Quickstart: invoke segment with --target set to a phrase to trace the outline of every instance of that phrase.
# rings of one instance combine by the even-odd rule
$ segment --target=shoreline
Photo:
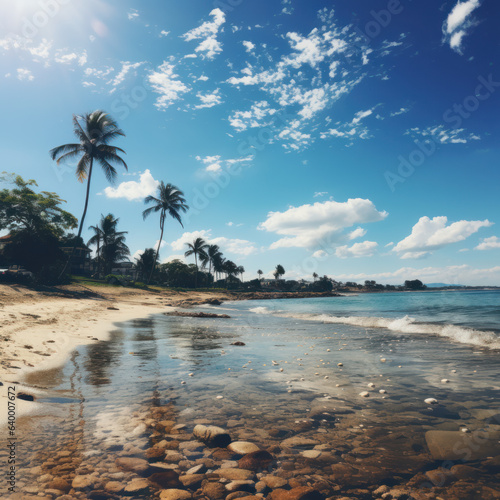
[[[39,290],[15,284],[0,284],[0,384],[0,404],[7,408],[8,387],[14,385],[18,394],[26,391],[36,396],[38,392],[37,388],[23,384],[27,376],[39,371],[46,371],[64,366],[73,351],[79,346],[107,340],[118,323],[171,311],[176,307],[187,308],[199,305],[217,304],[223,301],[276,299],[339,296],[335,293],[293,292],[235,292],[207,291],[145,290],[121,287],[93,287],[78,285],[70,285]],[[35,412],[37,405],[18,398],[16,404],[18,417]],[[5,412],[0,414],[0,425],[4,425],[8,420]]]

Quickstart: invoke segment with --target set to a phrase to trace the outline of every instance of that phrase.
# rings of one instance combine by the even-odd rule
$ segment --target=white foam
[[[257,307],[250,309],[250,313],[251,312],[258,314],[271,314],[272,311],[267,308],[268,307],[260,306],[262,307]]]
[[[410,316],[394,319],[379,317],[371,317],[351,316],[337,317],[324,314],[319,315],[309,314],[291,314],[280,314],[280,316],[336,324],[345,324],[367,328],[384,328],[395,332],[421,334],[436,335],[448,338],[456,342],[484,347],[491,349],[500,349],[500,338],[495,332],[489,331],[484,331],[448,324],[420,323]]]

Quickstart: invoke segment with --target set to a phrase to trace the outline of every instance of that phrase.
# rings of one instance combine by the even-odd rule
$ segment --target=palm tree
[[[260,280],[263,274],[263,271],[259,269],[257,272],[258,276],[259,276],[259,280]]]
[[[119,219],[114,217],[111,213],[106,216],[102,215],[98,228],[101,246],[97,256],[99,267],[101,262],[103,263],[104,271],[104,275],[110,274],[114,265],[129,256],[130,252],[128,247],[125,243],[125,235],[128,233],[124,231],[117,231],[117,226]]]
[[[224,272],[227,274],[227,280],[231,281],[230,280],[230,278],[235,276],[238,272],[238,267],[233,261],[227,260],[226,260],[223,265]]]
[[[237,275],[238,273],[241,277],[241,281],[243,282],[243,275],[245,271],[245,268],[242,266],[238,266],[237,269]]]
[[[221,252],[220,252],[216,254],[215,255],[213,259],[213,264],[214,274],[219,275],[224,272],[225,259],[224,258]]]
[[[98,225],[94,226],[89,226],[88,229],[94,232],[94,234],[87,243],[87,246],[97,245],[96,255],[94,260],[97,264],[97,279],[101,278],[100,277],[101,265],[101,260],[100,249],[101,243],[103,240],[103,234],[101,229]]]
[[[136,258],[136,264],[138,277],[143,281],[147,278],[147,274],[154,265],[157,265],[157,262],[155,262],[155,250],[152,248],[148,248],[141,254],[139,258]]]
[[[275,270],[274,275],[274,276],[277,281],[280,277],[281,276],[285,274],[285,270],[282,265],[277,265]]]
[[[51,160],[57,160],[57,164],[80,156],[76,169],[77,178],[81,183],[87,178],[87,186],[85,202],[77,237],[81,237],[84,222],[88,206],[89,197],[94,161],[101,166],[108,181],[113,183],[118,173],[112,164],[120,164],[128,171],[128,166],[118,153],[126,154],[124,150],[115,146],[111,146],[110,142],[120,136],[125,136],[124,132],[120,129],[115,121],[104,111],[98,110],[82,116],[73,115],[74,132],[80,143],[70,143],[53,148],[50,152]],[[74,253],[76,246],[73,246],[72,251],[60,275],[63,275]]]
[[[313,281],[316,281],[317,277],[318,279],[318,275],[315,271],[312,276],[313,276]]]
[[[156,254],[147,283],[149,284],[155,268],[158,257],[161,244],[163,238],[164,226],[167,213],[176,220],[183,226],[180,212],[186,212],[189,208],[185,202],[184,193],[175,186],[169,183],[165,185],[162,180],[158,188],[158,192],[157,197],[151,196],[147,196],[144,201],[145,204],[154,203],[154,205],[143,211],[143,217],[144,221],[152,212],[160,212],[160,227],[161,231]]]
[[[220,249],[218,245],[212,244],[213,245],[209,245],[206,251],[206,254],[208,258],[209,268],[209,275],[211,272],[211,270],[214,264],[214,259],[217,259],[217,257],[222,255],[220,251]]]
[[[185,253],[185,256],[188,257],[194,254],[195,260],[196,269],[195,278],[195,288],[197,287],[198,267],[198,257],[202,260],[207,260],[207,254],[206,250],[207,250],[209,246],[202,237],[198,237],[191,243],[187,243],[188,249]]]

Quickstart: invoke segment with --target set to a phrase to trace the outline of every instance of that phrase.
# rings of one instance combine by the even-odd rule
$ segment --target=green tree
[[[145,281],[147,278],[150,271],[152,267],[157,265],[159,263],[155,260],[156,256],[154,248],[149,248],[144,250],[140,257],[136,259],[137,274],[141,281]]]
[[[155,257],[147,283],[149,283],[153,274],[158,257],[161,244],[163,238],[164,226],[167,213],[176,220],[183,226],[181,216],[181,212],[186,212],[189,208],[185,202],[184,193],[175,186],[169,183],[165,184],[161,181],[157,191],[157,197],[151,196],[145,197],[144,204],[154,204],[142,212],[144,221],[150,214],[160,212],[160,237]]]
[[[259,269],[257,272],[259,279],[260,281],[263,274],[263,271]]]
[[[127,165],[118,153],[126,154],[123,149],[110,145],[110,142],[119,137],[125,135],[114,120],[104,111],[98,110],[82,116],[73,115],[74,132],[80,143],[70,143],[53,148],[50,152],[50,157],[58,163],[80,157],[76,169],[77,178],[81,183],[87,178],[87,187],[84,208],[79,227],[77,236],[81,237],[85,217],[87,212],[94,162],[100,165],[107,179],[111,183],[115,181],[117,172],[112,163],[121,165],[128,171]],[[67,263],[69,263],[76,247],[73,247]]]
[[[276,280],[281,279],[279,278],[285,274],[285,270],[283,266],[281,265],[277,265],[273,274]]]
[[[317,277],[318,279],[318,275],[315,271],[313,274],[313,281],[316,281]]]
[[[101,275],[101,254],[100,250],[104,235],[102,229],[97,225],[95,226],[89,226],[88,230],[90,230],[94,233],[87,243],[87,246],[91,246],[96,245],[97,249],[96,250],[96,256],[94,260],[97,264],[97,278],[99,279]]]
[[[196,271],[195,278],[195,289],[197,286],[198,264],[198,258],[203,261],[207,258],[207,253],[208,245],[202,237],[198,237],[191,243],[187,243],[188,249],[185,253],[185,256],[188,257],[194,254],[195,260]]]
[[[242,266],[238,266],[237,269],[237,274],[241,276],[241,280],[243,283],[243,275],[245,272],[245,268]]]
[[[60,205],[65,202],[56,193],[43,191],[37,194],[31,187],[37,185],[34,180],[25,181],[21,176],[3,172],[0,176],[0,182],[13,184],[12,189],[6,188],[0,190],[0,230],[8,230],[12,233],[26,231],[32,234],[44,234],[48,232],[59,238],[68,230],[77,227],[78,220],[70,213],[62,209]]]

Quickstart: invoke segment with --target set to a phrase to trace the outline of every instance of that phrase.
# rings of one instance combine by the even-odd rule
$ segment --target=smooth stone
[[[143,494],[149,492],[149,484],[147,480],[142,478],[134,478],[131,482],[126,485],[124,491],[125,493],[138,494]]]
[[[50,489],[62,491],[65,493],[69,492],[71,489],[71,485],[65,480],[61,478],[57,478],[50,481],[47,485],[47,489]]]
[[[434,398],[428,398],[423,401],[427,404],[436,404],[439,402]]]
[[[231,442],[231,438],[227,431],[219,427],[215,426],[207,426],[199,424],[195,426],[193,431],[193,435],[199,440],[211,447],[219,447],[223,448],[228,446]]]
[[[106,483],[104,487],[105,490],[111,493],[120,493],[124,490],[125,485],[120,482],[116,481],[111,481],[107,483]]]
[[[225,486],[227,491],[233,492],[236,491],[254,491],[255,489],[255,482],[250,480],[234,480],[236,481],[232,481]]]
[[[149,464],[146,460],[138,458],[132,457],[120,457],[115,460],[115,464],[122,469],[137,473],[139,474],[145,472],[149,468]]]
[[[184,485],[184,487],[192,489],[196,489],[200,486],[202,481],[205,477],[205,475],[203,474],[187,474],[179,477],[180,482]]]
[[[202,490],[203,495],[207,496],[211,500],[220,500],[225,498],[227,494],[227,491],[225,487],[222,483],[217,483],[209,482],[203,485]]]
[[[267,469],[271,465],[274,460],[273,456],[268,452],[264,450],[260,450],[248,454],[242,457],[238,462],[238,467],[241,469],[258,470],[263,469]]]
[[[305,438],[295,436],[290,438],[289,438],[282,441],[281,444],[282,447],[293,448],[304,448],[314,446],[320,444],[320,442],[316,440]]]
[[[225,500],[234,500],[238,498],[248,497],[248,492],[241,491],[237,491],[235,492],[229,493],[225,498]]]
[[[321,456],[322,453],[320,451],[316,450],[306,450],[301,453],[301,455],[305,458],[311,459],[315,459]]]
[[[359,393],[359,396],[364,397],[369,397],[370,395],[371,394],[367,391],[362,391],[364,392]]]
[[[236,441],[229,444],[227,448],[237,454],[241,455],[245,455],[260,450],[258,446],[253,443],[244,441]]]
[[[274,489],[282,488],[287,485],[288,481],[283,478],[276,476],[269,475],[267,476],[262,477],[262,480],[269,488]]]
[[[223,469],[218,469],[213,472],[220,477],[230,480],[248,480],[253,479],[255,475],[253,471],[240,468],[227,468]]]
[[[177,489],[171,488],[173,489],[168,489],[161,491],[160,495],[160,499],[165,500],[188,500],[192,498],[192,494],[190,492],[183,490]]]
[[[199,465],[193,467],[186,472],[186,475],[202,474],[206,472],[207,471],[207,467],[203,464],[199,464]]]
[[[179,488],[183,486],[179,479],[179,475],[173,470],[163,470],[165,471],[155,473],[150,476],[148,480],[155,485],[163,489],[175,488]]]
[[[463,461],[478,460],[493,456],[500,455],[500,444],[498,441],[498,436],[494,436],[489,433],[464,433],[460,431],[448,431],[432,430],[426,432],[425,436],[426,442],[432,456],[436,460],[444,460]]]
[[[72,482],[72,487],[75,489],[84,489],[89,487],[93,485],[95,481],[95,477],[88,475],[77,475],[79,476],[75,476]]]

